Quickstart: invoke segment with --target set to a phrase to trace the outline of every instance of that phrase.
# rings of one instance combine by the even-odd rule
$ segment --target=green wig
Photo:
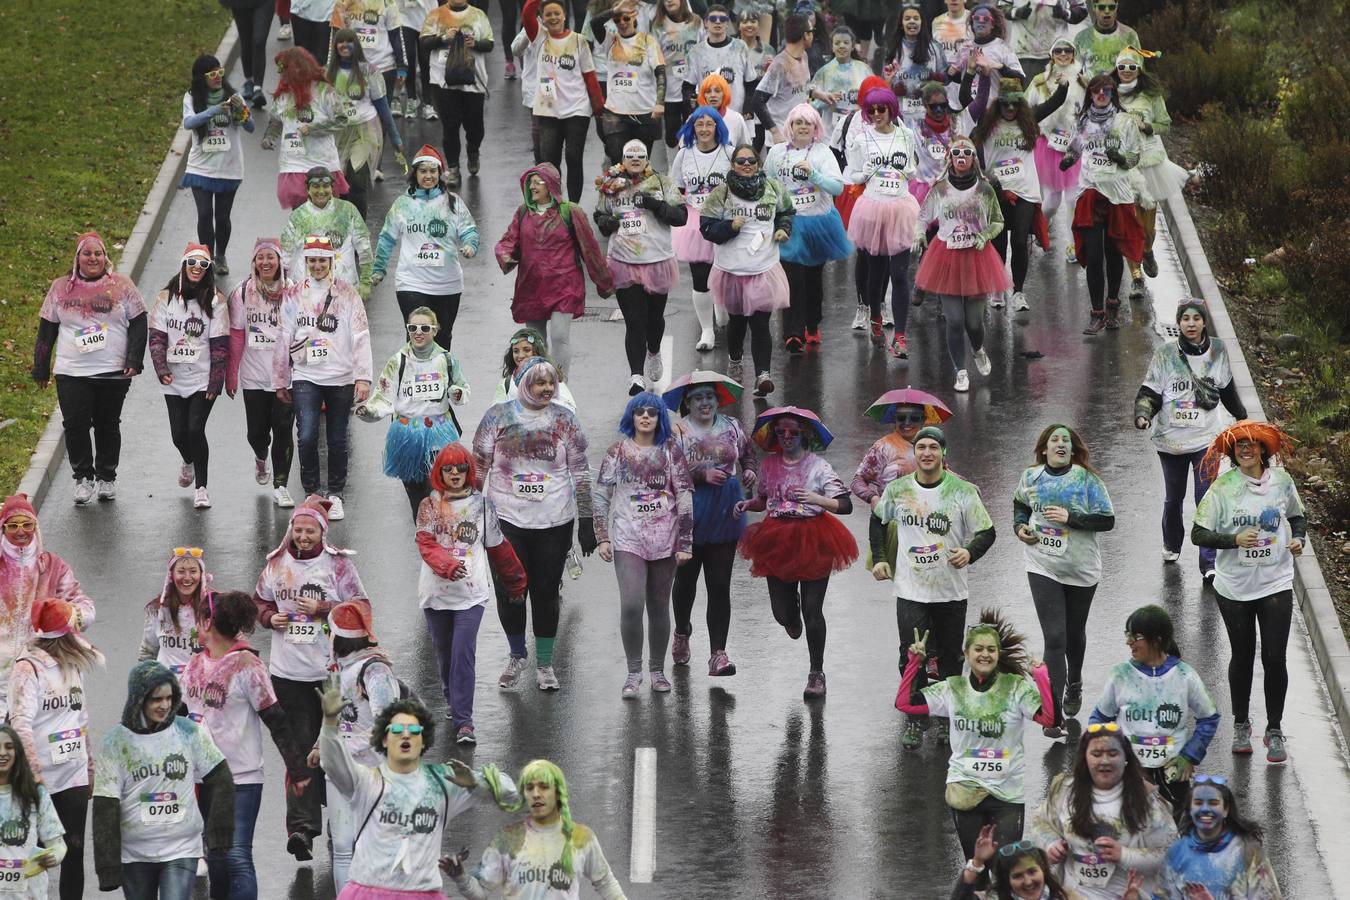
[[[536,781],[551,786],[556,790],[564,846],[559,863],[564,872],[570,879],[573,875],[573,834],[576,827],[571,814],[567,782],[562,770],[554,763],[545,759],[537,759],[526,764],[521,772],[518,784],[521,798],[520,808],[525,807],[525,786]]]

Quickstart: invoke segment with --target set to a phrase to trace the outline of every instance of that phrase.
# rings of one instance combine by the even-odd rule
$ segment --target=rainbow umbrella
[[[825,450],[834,438],[815,413],[808,409],[792,406],[770,408],[757,416],[752,439],[759,447],[767,452],[774,452],[779,449],[777,439],[772,430],[774,422],[780,417],[791,416],[799,418],[805,427],[804,434],[804,443],[807,449],[814,451]]]
[[[742,385],[730,378],[717,372],[708,370],[695,370],[690,373],[674,381],[662,395],[664,402],[672,412],[679,412],[684,396],[690,388],[702,385],[712,386],[716,391],[719,408],[736,403],[741,397],[743,390]]]
[[[897,406],[904,405],[920,406],[924,408],[925,425],[938,425],[952,417],[952,412],[941,400],[926,392],[908,387],[889,391],[876,400],[865,412],[866,416],[882,423],[894,423]]]

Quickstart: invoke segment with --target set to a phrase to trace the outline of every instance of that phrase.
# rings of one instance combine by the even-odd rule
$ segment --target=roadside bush
[[[1271,108],[1274,104],[1278,87],[1272,76],[1264,67],[1260,52],[1225,36],[1217,39],[1207,48],[1192,40],[1169,52],[1153,64],[1168,88],[1167,106],[1174,117],[1193,119],[1202,114],[1203,108],[1210,104],[1234,111]]]
[[[1289,135],[1311,147],[1332,143],[1350,144],[1350,69],[1344,61],[1336,65],[1320,66],[1303,77],[1290,80],[1280,102],[1279,117]]]
[[[1272,125],[1212,104],[1204,108],[1202,120],[1192,129],[1191,153],[1200,161],[1204,176],[1200,186],[1201,198],[1230,217],[1237,211],[1244,213],[1248,222],[1268,239],[1285,233],[1297,212],[1290,208],[1287,186],[1288,165],[1295,152]]]

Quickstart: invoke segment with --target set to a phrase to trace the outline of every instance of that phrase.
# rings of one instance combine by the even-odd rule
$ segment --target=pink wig
[[[810,103],[801,103],[791,109],[787,115],[785,125],[790,126],[795,121],[807,121],[812,127],[813,141],[822,141],[826,138],[822,120],[815,108]]]

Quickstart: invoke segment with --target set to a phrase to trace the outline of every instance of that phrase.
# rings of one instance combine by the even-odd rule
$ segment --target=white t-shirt
[[[39,841],[48,847],[64,836],[65,830],[57,814],[51,799],[51,791],[44,785],[38,785],[38,800],[36,806],[30,809],[26,820],[20,818],[22,806],[15,802],[11,787],[3,784],[0,788],[0,821],[3,825],[4,842],[0,844],[0,897],[22,897],[34,900],[45,900],[48,896],[48,875],[45,869],[30,879],[22,876],[23,864],[37,853]]]
[[[697,216],[710,192],[725,181],[730,165],[733,144],[716,146],[711,151],[702,151],[695,146],[679,148],[671,167],[671,180],[684,194],[686,202],[691,208],[690,215]]]
[[[242,137],[244,133],[228,109],[213,117],[206,125],[206,139],[202,139],[194,128],[190,133],[190,146],[186,173],[221,179],[243,179],[244,171]],[[196,115],[190,91],[184,94],[182,114],[184,119]]]
[[[787,135],[787,118],[792,109],[798,105],[807,101],[810,83],[809,70],[804,59],[801,64],[801,73],[806,75],[806,80],[799,84],[793,84],[789,77],[788,66],[789,58],[786,50],[772,59],[764,75],[756,87],[756,92],[768,95],[766,103],[771,118],[785,139]]]
[[[1194,523],[1210,530],[1233,535],[1250,528],[1258,529],[1258,546],[1251,548],[1221,549],[1217,551],[1215,589],[1220,596],[1239,601],[1257,600],[1293,588],[1294,559],[1289,550],[1291,531],[1288,518],[1306,515],[1294,482],[1283,467],[1267,468],[1260,485],[1264,492],[1258,493],[1258,484],[1236,469],[1229,469],[1215,480],[1196,509]]]
[[[728,108],[739,113],[744,108],[746,85],[759,78],[759,73],[751,61],[748,46],[738,37],[729,38],[722,47],[711,47],[706,36],[689,51],[684,81],[694,87],[696,95],[704,78],[711,74],[719,74],[730,84],[731,96]]]
[[[168,607],[153,600],[146,608],[143,633],[143,647],[156,649],[155,660],[180,677],[192,656],[200,653],[201,647],[197,639],[197,625],[191,604],[181,604],[178,610],[177,628],[173,623]]]
[[[210,340],[229,337],[229,315],[223,296],[217,292],[212,316],[207,316],[195,298],[185,299],[181,296],[164,291],[157,298],[150,320],[149,329],[166,333],[168,337],[167,360],[173,382],[160,385],[164,394],[186,397],[208,389],[211,365]]]
[[[386,243],[390,237],[400,241],[395,280],[396,289],[440,296],[461,293],[464,287],[463,272],[460,261],[461,239],[476,233],[476,224],[465,201],[457,195],[442,191],[438,196],[431,198],[400,195],[389,210],[380,236]]]
[[[271,114],[281,122],[281,134],[278,140],[280,173],[304,173],[317,165],[338,172],[342,167],[336,144],[335,133],[332,129],[338,113],[338,96],[327,83],[320,82],[314,85],[314,95],[309,108],[297,111],[289,95],[276,99]],[[302,136],[298,129],[303,124],[315,129]]]
[[[494,41],[494,35],[487,13],[470,4],[463,10],[456,11],[448,6],[441,7],[433,12],[423,26],[423,35],[435,33],[444,36],[450,28],[459,28],[462,32],[472,35],[476,44]],[[487,78],[486,59],[488,54],[470,50],[475,72],[473,83],[444,86],[446,69],[448,61],[448,47],[431,51],[429,75],[432,84],[447,90],[474,93],[487,93]]]
[[[338,730],[352,758],[366,766],[378,766],[382,757],[369,743],[376,714],[399,699],[400,690],[398,681],[386,659],[376,650],[368,649],[337,659],[343,706],[339,714]]]
[[[606,108],[612,112],[627,115],[650,114],[658,103],[655,70],[657,66],[665,66],[665,60],[659,42],[649,34],[640,31],[629,37],[622,37],[615,31],[609,31],[597,51],[606,61],[607,81]],[[630,61],[639,57],[641,62]]]
[[[392,44],[389,35],[391,29],[398,35],[401,24],[400,3],[395,0],[344,0],[336,8],[334,18],[339,20],[355,32],[366,61],[381,72],[394,69],[395,61]]]
[[[714,245],[714,265],[719,269],[735,275],[756,275],[767,271],[779,265],[779,244],[773,239],[780,198],[787,198],[786,189],[773,180],[766,180],[764,191],[758,200],[749,200],[738,197],[725,184],[717,193],[725,195],[719,200],[716,194],[701,212],[730,221],[738,216],[745,218],[742,226],[728,242]]]
[[[207,729],[226,758],[235,784],[261,784],[264,780],[263,746],[259,713],[278,702],[265,665],[252,648],[231,649],[217,661],[205,652],[194,654],[181,676],[183,698],[189,710],[189,718]]]
[[[232,331],[236,330],[244,332],[244,346],[238,369],[239,387],[248,390],[272,390],[272,369],[280,328],[279,324],[280,296],[275,304],[264,298],[256,288],[252,275],[238,285],[229,297],[229,324]]]
[[[1041,188],[1033,151],[1022,148],[1023,134],[1017,122],[1000,121],[993,128],[983,147],[986,174],[998,179],[1002,190],[1011,191],[1019,198],[1034,203],[1041,203]]]
[[[834,209],[832,197],[809,179],[799,178],[795,171],[796,167],[806,161],[814,172],[826,177],[841,178],[837,160],[827,145],[821,142],[814,142],[805,148],[798,148],[786,141],[769,148],[764,165],[765,171],[775,178],[787,189],[797,216],[810,216],[827,214]]]
[[[894,125],[889,134],[883,134],[871,126],[856,131],[846,150],[846,166],[845,179],[853,183],[865,183],[864,196],[881,202],[898,200],[909,194],[908,182],[916,174],[918,150],[912,132],[902,125]]]
[[[541,409],[532,409],[517,401],[496,404],[488,410],[476,431],[473,444],[476,459],[488,458],[484,492],[492,501],[501,517],[520,528],[543,529],[564,524],[578,518],[576,479],[584,477],[589,488],[589,469],[574,468],[576,454],[581,454],[580,466],[584,466],[586,440],[575,414],[556,402]]]
[[[915,472],[897,479],[888,485],[873,513],[883,522],[897,524],[898,549],[894,578],[895,595],[912,601],[935,603],[969,599],[968,576],[971,567],[955,568],[949,564],[948,557],[951,552],[968,544],[976,533],[991,527],[992,523],[975,486],[947,471],[936,487],[926,487],[918,483]]]
[[[1155,676],[1139,671],[1129,660],[1113,666],[1095,710],[1119,722],[1138,760],[1145,768],[1159,768],[1178,756],[1190,737],[1190,712],[1200,719],[1214,715],[1218,710],[1198,674],[1182,660],[1163,673]]]
[[[498,546],[504,540],[494,505],[477,492],[466,498],[443,500],[438,492],[434,492],[419,507],[417,518],[417,532],[431,534],[440,546],[449,550],[467,571],[465,577],[454,581],[438,577],[425,562],[421,562],[418,580],[419,607],[426,609],[462,610],[486,604],[495,596],[490,566],[485,548]]]
[[[591,115],[591,103],[583,73],[596,71],[589,44],[573,31],[559,40],[552,39],[542,27],[531,44],[538,54],[533,110],[536,116],[560,118]]]
[[[63,275],[53,282],[40,310],[40,317],[58,325],[54,356],[53,374],[82,377],[120,373],[126,364],[127,326],[132,319],[146,312],[143,301],[133,282],[123,276],[109,273],[98,282],[99,287],[95,292],[82,283],[76,296],[71,296],[67,288],[68,275]]]
[[[1142,384],[1162,397],[1162,405],[1152,421],[1152,442],[1161,453],[1187,454],[1207,448],[1231,418],[1221,403],[1206,411],[1196,402],[1195,383],[1197,377],[1207,376],[1219,390],[1225,387],[1233,380],[1227,351],[1221,340],[1210,338],[1210,345],[1203,354],[1195,355],[1183,353],[1175,342],[1162,345],[1155,350]]]
[[[12,676],[14,684],[36,672],[36,681],[27,681],[22,691],[14,691],[10,699],[10,717],[27,719],[43,784],[53,793],[88,785],[89,743],[89,719],[82,676],[67,680],[61,668],[52,657],[39,651],[38,655],[25,654],[16,660]],[[0,896],[5,893],[4,885],[0,883]],[[0,856],[6,850],[0,846]]]
[[[682,89],[688,66],[688,55],[693,46],[697,44],[702,34],[702,21],[695,15],[691,15],[685,23],[679,23],[669,19],[665,20],[659,33],[655,33],[656,25],[652,26],[654,33],[661,45],[662,52],[666,63],[666,93],[664,101],[668,103],[679,103],[682,99]]]
[[[106,736],[95,759],[94,796],[114,799],[120,803],[121,863],[158,862],[203,856],[203,821],[197,801],[195,786],[225,759],[205,728],[178,716],[162,730],[141,735],[119,724]]]
[[[292,381],[304,381],[321,386],[337,386],[372,380],[372,365],[368,324],[364,304],[349,284],[331,279],[320,283],[307,278],[286,292],[280,316],[280,337],[274,358],[274,388],[288,388]],[[283,382],[279,376],[287,372],[290,377]],[[331,291],[332,303],[326,303]]]
[[[348,557],[325,551],[310,559],[298,559],[286,549],[269,559],[259,578],[255,593],[264,600],[275,604],[279,613],[289,617],[286,630],[273,632],[268,670],[274,675],[294,681],[320,681],[327,675],[330,658],[329,642],[325,639],[320,616],[310,616],[299,611],[298,600],[308,597],[330,605],[367,596],[355,568]]]
[[[582,880],[586,880],[603,900],[621,900],[625,895],[613,874],[592,831],[584,825],[575,825],[573,834],[572,875],[568,877],[559,864],[565,840],[560,822],[541,827],[527,820],[500,832],[485,850],[478,868],[457,883],[466,883],[470,876],[478,882],[479,888],[507,900],[580,900]]]
[[[1041,710],[1041,699],[1038,691],[1029,679],[1001,672],[996,677],[996,683],[983,692],[974,690],[967,675],[953,676],[922,689],[930,715],[950,718],[949,738],[952,750],[945,783],[975,783],[1006,803],[1024,803],[1024,779],[1025,759],[1023,734],[1026,722]]]

